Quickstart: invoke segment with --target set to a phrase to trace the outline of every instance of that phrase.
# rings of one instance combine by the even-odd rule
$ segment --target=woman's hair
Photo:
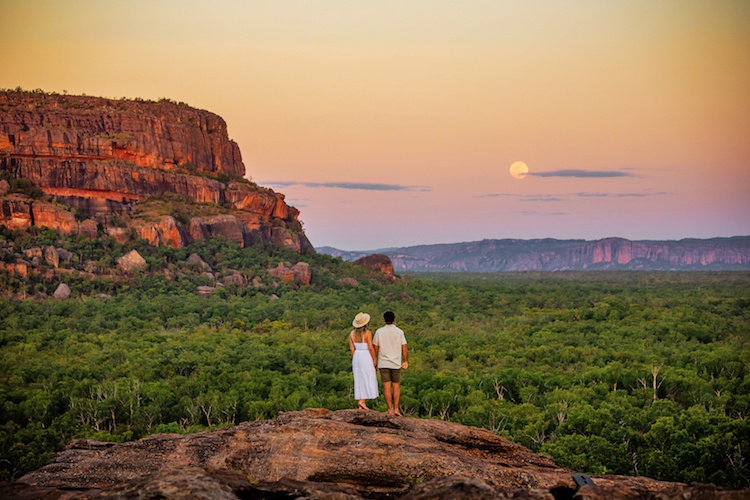
[[[364,333],[365,332],[367,331],[367,325],[363,325],[365,326],[355,328],[354,333],[354,341],[357,342],[362,342]]]

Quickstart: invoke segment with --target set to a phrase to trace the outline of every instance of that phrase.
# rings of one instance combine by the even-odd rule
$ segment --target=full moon
[[[509,170],[511,175],[512,176],[517,179],[523,179],[527,175],[529,170],[527,165],[523,162],[517,161],[511,165]]]

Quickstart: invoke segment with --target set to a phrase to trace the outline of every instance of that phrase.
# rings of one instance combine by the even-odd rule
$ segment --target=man
[[[384,313],[385,326],[378,329],[374,335],[373,342],[378,367],[383,385],[383,390],[389,414],[401,415],[399,407],[400,393],[401,369],[408,369],[408,354],[407,343],[403,331],[394,324],[395,313],[388,311]]]

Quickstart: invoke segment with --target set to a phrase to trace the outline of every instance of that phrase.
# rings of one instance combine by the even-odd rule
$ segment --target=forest
[[[23,233],[1,229],[0,246],[22,248],[54,243],[103,266],[135,247],[148,261],[148,268],[131,276],[66,276],[74,295],[63,301],[50,298],[61,277],[41,274],[24,278],[0,269],[0,480],[13,480],[43,465],[72,438],[123,442],[158,433],[187,433],[274,417],[280,412],[312,407],[356,408],[347,338],[354,315],[361,310],[373,316],[372,328],[382,327],[382,313],[392,309],[409,342],[410,366],[402,378],[402,405],[405,416],[448,420],[488,429],[552,458],[558,465],[591,474],[641,475],[671,481],[711,483],[729,487],[750,487],[750,272],[589,272],[403,275],[392,284],[374,272],[325,255],[298,256],[273,247],[241,248],[216,240],[178,249],[65,236],[44,230]],[[207,298],[195,294],[204,276],[181,265],[190,253],[197,253],[215,269],[234,268],[250,279],[283,260],[304,260],[312,266],[312,282],[307,286],[274,283],[266,276],[260,286],[226,286]],[[176,279],[168,279],[163,269],[174,269]],[[373,407],[386,410],[382,397]]]

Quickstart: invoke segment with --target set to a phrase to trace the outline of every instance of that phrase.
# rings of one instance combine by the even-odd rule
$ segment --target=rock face
[[[304,262],[300,262],[288,268],[284,263],[279,263],[278,267],[267,270],[268,274],[287,283],[293,282],[300,285],[309,285],[311,281],[311,270],[310,265]]]
[[[443,421],[403,418],[372,411],[308,409],[300,412],[284,413],[275,420],[241,424],[235,427],[189,435],[155,435],[133,443],[114,444],[85,440],[74,440],[47,465],[20,478],[19,482],[0,485],[0,494],[17,498],[82,498],[99,497],[180,498],[380,498],[546,498],[571,498],[576,489],[569,470],[558,467],[550,460],[490,432]],[[595,486],[586,486],[585,498],[678,498],[740,498],[748,492],[722,490],[709,486],[690,486],[637,477],[603,476],[593,478]]]
[[[28,179],[37,187],[83,214],[106,224],[112,217],[130,214],[144,197],[168,193],[196,203],[208,203],[223,206],[233,219],[229,226],[216,223],[209,237],[224,236],[243,246],[263,241],[286,246],[302,253],[314,251],[306,237],[298,220],[299,212],[285,203],[283,195],[244,181],[245,169],[237,144],[229,139],[225,121],[215,114],[166,100],[150,102],[25,92],[1,91],[0,96],[0,171],[18,179]],[[43,213],[45,205],[33,203],[7,210],[4,202],[2,224],[17,227],[45,225],[69,234],[79,232],[75,219],[62,221]],[[140,226],[141,234],[154,244],[185,245],[192,233],[172,223],[162,221],[149,227]],[[7,216],[8,210],[29,215],[26,222]]]
[[[455,272],[553,271],[574,270],[657,270],[750,269],[750,236],[739,236],[734,238],[690,239],[675,241],[632,241],[620,238],[608,238],[594,241],[542,239],[536,240],[484,240],[475,242],[416,246],[390,249],[382,251],[392,259],[394,268],[400,271]],[[364,252],[348,252],[322,246],[318,251],[352,261],[362,257]]]
[[[359,258],[353,262],[353,264],[362,266],[377,270],[384,275],[387,280],[391,281],[395,281],[394,270],[394,266],[390,258],[384,254],[373,254]]]

